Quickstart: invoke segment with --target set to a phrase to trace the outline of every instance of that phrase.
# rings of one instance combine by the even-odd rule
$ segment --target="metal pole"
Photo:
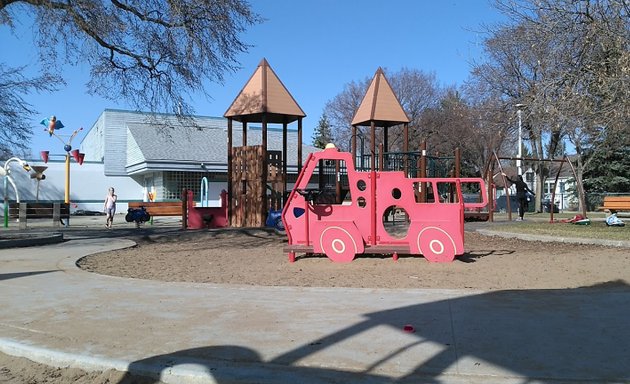
[[[65,198],[64,200],[68,207],[68,212],[70,212],[70,154],[68,151],[66,154],[65,171],[66,171],[65,188]],[[70,215],[68,215],[67,219],[66,217],[65,227],[69,227]]]
[[[8,175],[5,175],[3,180],[4,184],[4,227],[7,228],[8,226],[8,202],[7,179]]]
[[[64,202],[69,205],[70,199],[70,155],[67,151],[65,161],[65,197]]]
[[[521,116],[522,112],[521,108],[524,106],[521,104],[517,104],[516,107],[517,107],[518,127],[518,142],[517,165],[517,169],[518,175],[522,175],[522,159],[521,161],[522,155],[522,121]]]

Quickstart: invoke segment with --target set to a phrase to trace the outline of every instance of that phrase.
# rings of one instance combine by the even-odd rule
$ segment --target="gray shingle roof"
[[[227,119],[196,119],[197,127],[180,125],[176,127],[158,126],[150,124],[133,122],[127,123],[128,132],[134,139],[146,162],[187,163],[204,163],[227,164]],[[287,158],[288,166],[297,166],[297,131],[289,130],[287,134]],[[268,128],[268,150],[282,150],[282,128]],[[260,145],[262,132],[260,127],[248,126],[247,145]],[[242,143],[242,129],[240,124],[235,124],[233,131],[233,145],[237,146]],[[309,153],[320,150],[311,146],[303,146],[303,159],[305,160]],[[135,165],[128,162],[127,167]],[[140,157],[134,156],[135,160]]]

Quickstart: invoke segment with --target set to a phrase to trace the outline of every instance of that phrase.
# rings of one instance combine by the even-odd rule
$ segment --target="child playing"
[[[116,204],[117,196],[114,192],[114,188],[110,187],[106,196],[104,204],[104,211],[107,216],[106,226],[109,230],[112,227],[113,219],[116,209]]]

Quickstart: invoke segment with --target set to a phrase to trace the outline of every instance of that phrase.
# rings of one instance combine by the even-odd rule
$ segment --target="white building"
[[[204,176],[208,181],[208,195],[211,200],[218,200],[221,190],[227,189],[227,119],[220,117],[194,116],[191,123],[178,121],[175,115],[163,114],[156,115],[138,112],[110,109],[106,109],[99,117],[78,146],[81,152],[86,155],[81,166],[72,159],[70,167],[70,189],[71,211],[79,209],[85,210],[102,211],[104,198],[110,186],[115,188],[119,203],[118,212],[126,212],[128,201],[148,201],[148,192],[155,192],[155,201],[168,201],[179,200],[183,189],[194,190],[195,198],[199,197],[201,181]],[[18,186],[20,201],[25,202],[63,202],[65,187],[65,153],[50,153],[50,159],[46,164],[40,159],[25,159],[32,165],[49,166],[45,172],[46,178],[39,183],[33,179],[15,163],[11,163],[12,177]],[[289,130],[287,134],[287,178],[290,185],[297,178],[297,130]],[[268,127],[268,147],[269,151],[282,149],[282,128]],[[248,145],[261,144],[261,128],[248,124]],[[235,121],[233,139],[235,145],[241,142],[242,126]],[[311,146],[303,146],[303,162],[309,153],[320,150]],[[10,202],[15,200],[15,194],[9,185],[8,192]]]

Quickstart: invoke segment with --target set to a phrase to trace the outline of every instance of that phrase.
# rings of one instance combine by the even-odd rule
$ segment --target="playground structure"
[[[188,190],[184,192],[185,200],[185,204],[187,208],[186,213],[186,227],[191,229],[212,228],[222,228],[228,226],[227,197],[227,191],[222,190],[220,194],[220,198],[218,206],[213,206],[208,196],[208,180],[204,176],[201,181],[200,192],[200,199],[199,203],[195,203],[193,199],[193,191]]]
[[[200,229],[205,228],[209,229],[214,228],[222,228],[228,226],[228,214],[227,193],[224,189],[220,195],[220,205],[216,207],[211,207],[208,199],[207,198],[207,188],[206,191],[205,198],[202,198],[198,206],[193,199],[193,191],[189,190],[184,192],[184,204],[186,205],[185,216],[183,219],[186,228],[193,229]]]
[[[297,121],[297,149],[296,160],[298,172],[302,167],[302,120],[306,115],[269,65],[263,58],[251,77],[227,110],[224,115],[228,120],[228,209],[229,227],[263,227],[269,211],[282,209],[286,196],[288,153],[287,137],[288,125]],[[267,138],[268,124],[282,124],[282,151],[269,151]],[[259,146],[248,143],[248,123],[261,123],[262,128]],[[241,141],[241,146],[233,146],[233,121],[242,122]]]
[[[392,254],[395,260],[399,254],[421,254],[431,262],[449,262],[464,252],[464,209],[469,208],[482,208],[488,203],[484,180],[477,178],[409,178],[401,171],[360,172],[355,170],[351,153],[340,152],[334,147],[309,156],[285,207],[281,215],[288,237],[288,244],[285,250],[289,255],[289,260],[294,262],[296,252],[325,254],[334,262],[351,262],[357,254]],[[322,166],[336,169],[338,184],[333,188],[309,188],[309,180],[318,173]],[[388,231],[385,218],[393,210],[403,211],[409,223],[406,233],[400,234]],[[481,195],[480,202],[468,203],[463,200],[463,190],[471,187]],[[427,201],[422,200],[420,192],[424,192]],[[344,198],[339,204],[339,196]]]
[[[333,145],[321,152],[310,154],[283,209],[282,218],[288,238],[288,244],[285,249],[291,262],[295,261],[296,252],[324,254],[334,262],[351,262],[357,254],[391,254],[396,260],[399,254],[421,254],[431,262],[449,262],[464,252],[464,210],[469,209],[481,209],[487,205],[487,192],[483,179],[451,177],[441,178],[409,177],[414,160],[408,149],[408,118],[385,77],[383,72],[379,67],[352,121],[352,153],[339,152]],[[361,156],[361,170],[355,170],[357,126],[369,126],[371,147],[368,161],[369,171],[364,165],[366,160]],[[398,162],[384,156],[388,151],[388,129],[397,125],[403,125],[403,150]],[[407,224],[403,232],[395,231],[386,221],[392,212],[401,212]],[[417,172],[425,177],[427,159],[424,151]],[[466,203],[463,192],[468,190],[476,192],[475,201]],[[376,149],[376,126],[382,127],[382,144]],[[310,186],[316,182],[318,187]]]
[[[585,194],[582,181],[577,175],[575,168],[570,160],[566,155],[561,159],[544,159],[517,157],[500,157],[494,151],[492,160],[489,164],[488,169],[488,178],[491,182],[488,186],[491,206],[489,210],[489,221],[493,221],[494,202],[496,201],[496,188],[493,181],[495,176],[501,175],[505,189],[508,220],[511,221],[512,211],[510,205],[510,194],[506,177],[502,175],[505,173],[501,164],[501,160],[510,160],[540,162],[555,162],[559,164],[555,177],[553,185],[557,185],[564,163],[568,164],[576,181],[577,190],[581,203],[583,217],[587,217],[585,198]],[[549,209],[550,215],[550,223],[554,223],[554,209]],[[552,208],[555,198],[556,188],[553,188],[551,194]],[[494,166],[495,162],[500,173],[494,175]]]
[[[129,211],[126,218],[128,222],[144,223],[150,220],[152,222],[154,217],[165,216],[182,216],[182,229],[203,229],[222,228],[228,226],[227,211],[227,193],[224,189],[220,194],[217,206],[214,201],[207,199],[207,189],[204,197],[198,204],[193,197],[195,193],[191,190],[183,190],[181,200],[175,201],[153,202],[128,202]]]

